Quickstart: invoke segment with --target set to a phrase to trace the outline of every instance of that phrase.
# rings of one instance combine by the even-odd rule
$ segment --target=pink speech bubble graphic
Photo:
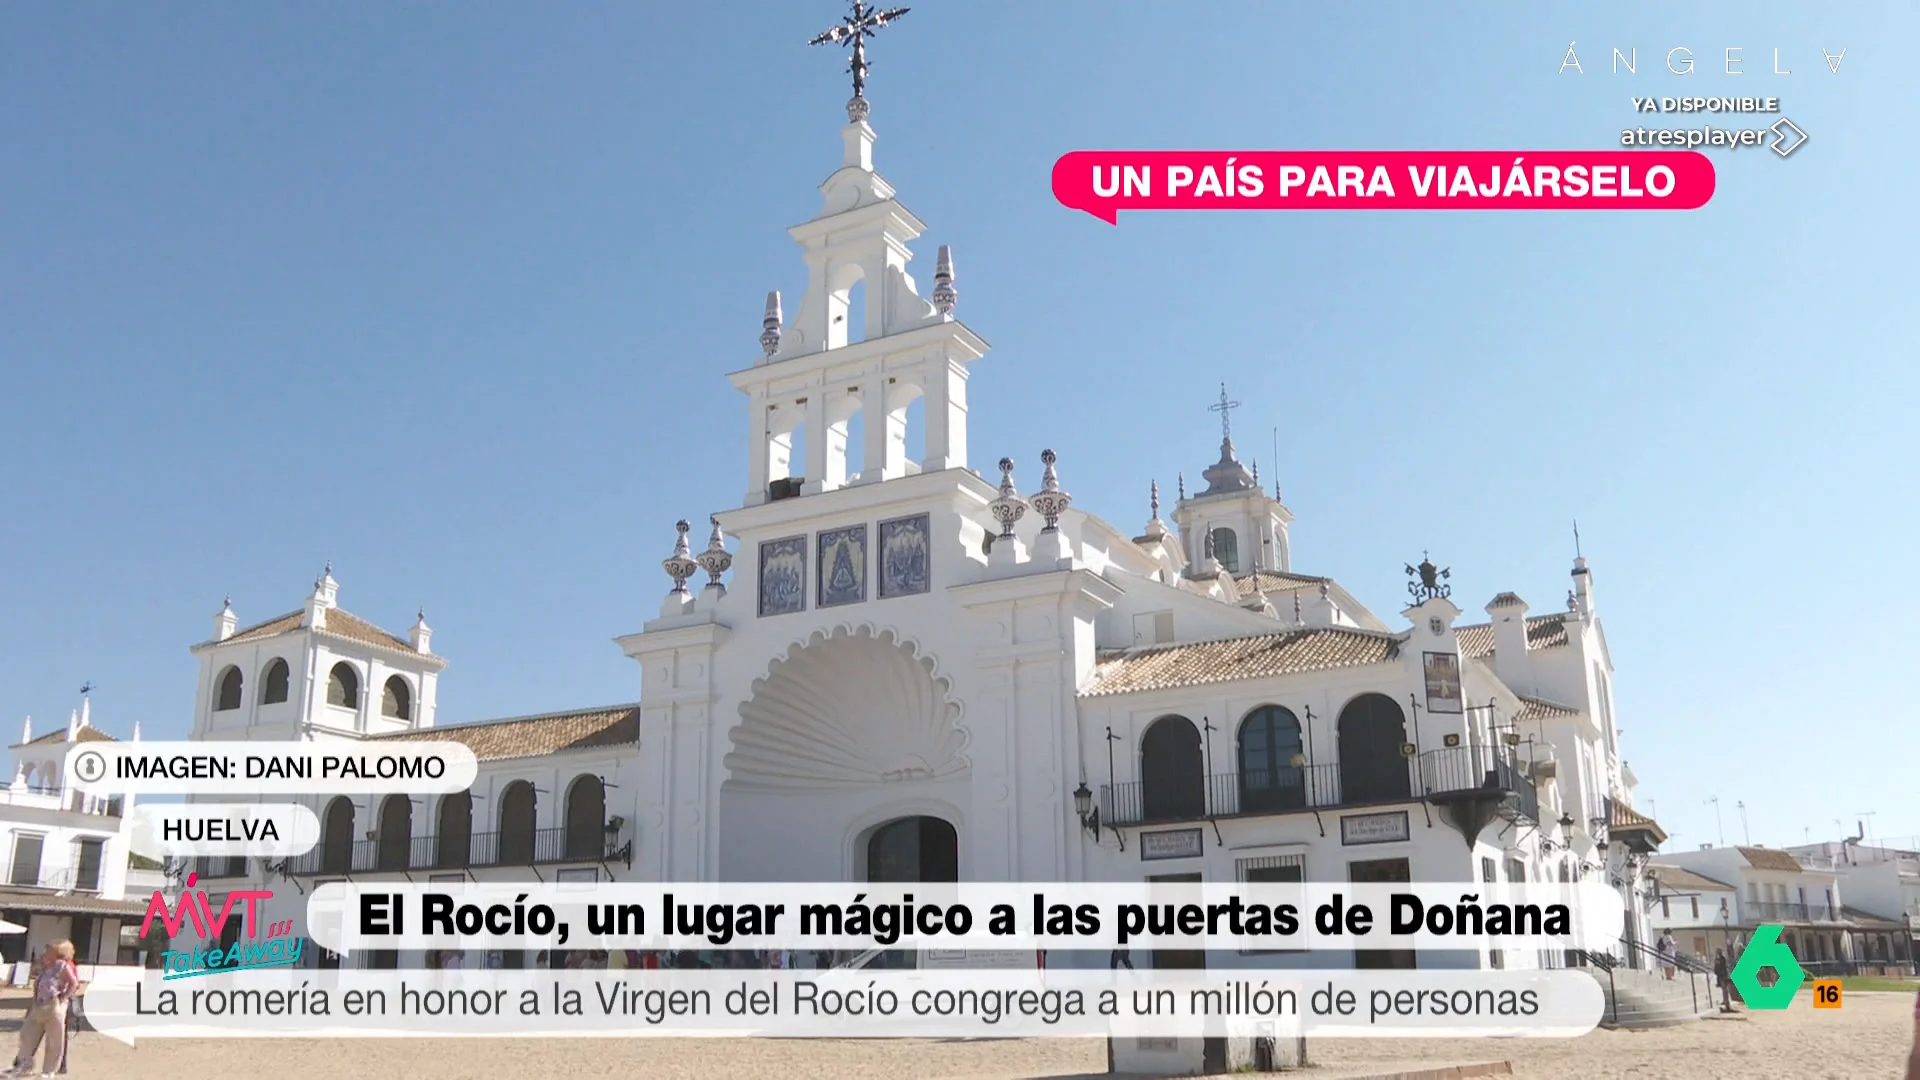
[[[1691,210],[1707,204],[1716,187],[1712,161],[1698,151],[1614,151],[1459,151],[1075,151],[1059,158],[1052,172],[1052,188],[1058,202],[1115,225],[1120,211],[1155,210]]]

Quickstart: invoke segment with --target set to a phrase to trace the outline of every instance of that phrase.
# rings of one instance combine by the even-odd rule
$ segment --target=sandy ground
[[[502,1077],[647,1077],[651,1080],[746,1080],[750,1078],[910,1078],[914,1080],[1061,1080],[1104,1073],[1104,1043],[1091,1040],[511,1040],[318,1040],[149,1041],[132,1048],[86,1032],[74,1039],[72,1076],[141,1080],[209,1075],[240,1080],[380,1080],[459,1080]],[[1309,1045],[1314,1067],[1296,1074],[1321,1080],[1502,1060],[1513,1063],[1513,1075],[1541,1080],[1768,1080],[1773,1076],[1805,1080],[1900,1080],[1914,1034],[1910,993],[1849,993],[1841,1010],[1815,1010],[1807,993],[1785,1012],[1751,1013],[1644,1032],[1597,1031],[1578,1040],[1319,1040]],[[19,1024],[18,1001],[0,1002],[0,1038],[11,1039]]]

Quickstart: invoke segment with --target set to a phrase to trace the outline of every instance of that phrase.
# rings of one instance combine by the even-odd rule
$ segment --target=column
[[[673,706],[644,706],[641,717],[639,740],[640,751],[634,772],[639,790],[636,800],[636,818],[632,826],[635,845],[634,873],[642,880],[672,881],[672,839],[676,831],[674,792],[675,775],[672,766],[675,755],[674,740],[678,733],[673,721]]]
[[[803,491],[810,495],[824,490],[829,447],[826,404],[823,388],[815,388],[809,395],[804,406],[804,421],[806,458],[803,475],[804,479]]]
[[[762,397],[754,394],[749,401],[750,416],[749,487],[743,505],[756,505],[767,502],[772,445],[771,416],[772,406]]]
[[[931,361],[922,381],[926,424],[925,455],[920,464],[923,472],[966,466],[966,426],[965,369],[942,356]]]
[[[870,483],[889,478],[886,467],[888,457],[886,391],[884,377],[876,375],[861,387],[861,423],[863,427],[864,459],[859,477],[860,483]]]

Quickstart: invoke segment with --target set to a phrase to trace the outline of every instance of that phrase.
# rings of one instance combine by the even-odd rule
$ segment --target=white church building
[[[1155,485],[1143,528],[1123,529],[1072,502],[1072,453],[1026,447],[975,472],[968,442],[969,372],[990,347],[960,319],[950,250],[942,246],[925,295],[908,268],[923,225],[876,170],[866,100],[855,97],[817,217],[790,229],[809,275],[797,305],[769,296],[757,354],[727,376],[744,398],[743,481],[698,528],[661,522],[667,588],[656,615],[616,640],[638,666],[638,703],[447,727],[435,725],[436,686],[446,669],[423,618],[405,635],[386,632],[342,610],[331,569],[300,608],[245,628],[229,606],[202,645],[193,736],[202,739],[458,739],[482,760],[472,791],[443,798],[338,796],[313,800],[325,837],[310,855],[288,860],[210,860],[200,867],[215,891],[246,878],[277,889],[295,914],[315,884],[343,879],[880,881],[1610,881],[1628,897],[1628,937],[1640,938],[1651,899],[1643,864],[1665,834],[1632,807],[1634,779],[1621,757],[1594,573],[1576,557],[1565,602],[1541,611],[1502,591],[1471,624],[1449,594],[1448,573],[1422,556],[1397,611],[1376,612],[1336,582],[1295,568],[1292,511],[1240,459],[1228,432],[1193,486],[1181,480],[1165,513]],[[1161,953],[1135,959],[1165,966],[1538,966],[1557,957],[1488,955]],[[908,408],[921,402],[923,454],[909,458]],[[377,967],[419,963],[390,953],[354,959]]]

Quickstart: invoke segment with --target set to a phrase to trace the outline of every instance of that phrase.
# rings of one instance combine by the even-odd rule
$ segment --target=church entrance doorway
[[[1150,966],[1157,970],[1203,970],[1208,968],[1206,950],[1179,950],[1155,949],[1150,952]],[[1227,1072],[1227,1043],[1225,1037],[1204,1037],[1202,1071],[1208,1075]],[[1204,879],[1200,873],[1187,873],[1148,877],[1149,883],[1199,883]]]
[[[915,816],[898,819],[881,826],[872,833],[866,846],[867,881],[879,883],[959,882],[957,833],[953,825],[937,817]]]
[[[959,879],[957,831],[951,823],[933,816],[913,816],[894,820],[875,829],[866,843],[866,880],[876,883],[957,883]],[[868,964],[869,968],[913,968],[918,964],[918,950],[888,950]]]
[[[1403,884],[1411,882],[1410,861],[1404,858],[1360,861],[1352,862],[1349,867],[1350,882],[1357,884]],[[1417,968],[1416,953],[1412,950],[1357,950],[1355,954],[1355,968],[1360,969],[1413,969]]]

